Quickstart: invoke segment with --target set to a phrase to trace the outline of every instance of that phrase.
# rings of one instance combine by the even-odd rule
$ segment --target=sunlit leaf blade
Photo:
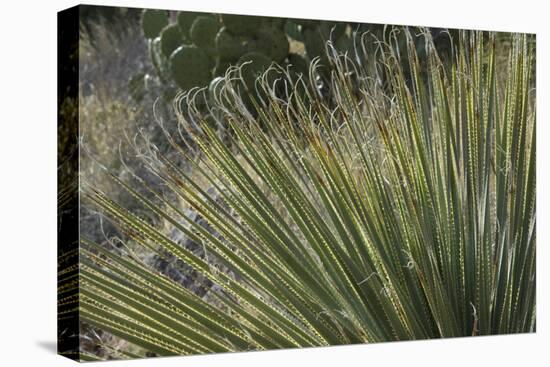
[[[207,260],[175,242],[166,231],[116,202],[84,176],[82,183],[85,203],[97,208],[126,235],[128,244],[122,252],[82,239],[79,308],[83,320],[159,355],[203,353],[526,332],[535,330],[536,179],[534,64],[534,37],[508,34],[509,51],[492,33],[462,32],[454,42],[454,58],[443,63],[427,30],[419,34],[398,27],[387,41],[379,43],[376,73],[357,62],[329,50],[332,74],[329,100],[316,94],[316,87],[274,66],[271,71],[281,75],[276,84],[266,76],[256,84],[264,100],[252,98],[257,112],[251,114],[235,89],[239,70],[228,73],[210,107],[225,130],[216,130],[193,106],[192,92],[175,103],[188,102],[191,114],[180,112],[181,127],[193,136],[194,150],[178,145],[167,132],[166,139],[191,168],[186,170],[146,141],[137,149],[145,167],[160,180],[170,196],[138,177],[125,181],[106,171],[104,176],[132,196],[137,204],[203,247],[209,258],[226,270],[215,269]],[[132,246],[160,254],[168,253],[194,268],[217,286],[209,291],[215,302],[204,300],[149,266],[131,251]],[[184,203],[208,221],[211,231],[196,223],[180,206]],[[503,67],[496,58],[507,51],[507,64]],[[276,97],[275,89],[283,86],[287,98]],[[407,47],[396,47],[400,36]],[[416,54],[421,45],[425,56]]]

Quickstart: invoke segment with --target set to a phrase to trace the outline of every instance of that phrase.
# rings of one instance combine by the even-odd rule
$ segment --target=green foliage
[[[293,66],[292,70],[296,73],[298,74],[307,75],[309,71],[308,63],[307,62],[305,58],[297,54],[290,54],[289,57],[289,64]]]
[[[167,57],[169,57],[175,49],[179,47],[182,43],[183,37],[181,33],[180,28],[176,24],[172,24],[165,27],[160,34],[160,45],[162,53]]]
[[[326,55],[325,50],[325,42],[322,37],[321,33],[316,29],[305,29],[303,35],[304,42],[307,54],[313,57],[323,56]]]
[[[216,65],[212,73],[214,77],[223,76],[228,69],[231,65],[232,64],[228,61],[225,61],[221,59],[219,59],[216,61]]]
[[[255,90],[255,83],[258,78],[261,77],[273,62],[271,58],[264,54],[259,52],[251,52],[242,56],[238,61],[238,65],[241,66],[241,77],[249,92],[249,94],[253,94]]]
[[[246,36],[250,36],[254,34],[261,28],[262,24],[262,17],[254,16],[247,16],[228,14],[222,14],[222,21],[227,30],[231,33],[235,35]]]
[[[206,16],[198,16],[194,21],[190,30],[190,37],[194,44],[200,47],[207,48],[214,48],[216,35],[220,28],[220,24],[217,20],[212,17]]]
[[[287,22],[287,19],[283,18],[271,17],[262,17],[262,28],[267,27],[267,28],[271,27],[280,30],[284,31],[286,22]]]
[[[165,54],[161,51],[161,37],[157,37],[152,40],[148,40],[148,44],[151,61],[153,65],[159,76],[164,80],[164,75],[166,75],[168,71]]]
[[[176,17],[176,23],[166,26],[161,37],[161,47],[163,56],[151,52],[152,61],[163,82],[173,80],[167,66],[170,55],[177,47],[185,45],[199,47],[214,59],[216,67],[211,70],[211,79],[224,74],[228,67],[238,65],[241,57],[248,53],[259,53],[263,54],[280,65],[291,65],[290,59],[295,58],[294,54],[301,52],[301,57],[309,63],[313,58],[321,56],[323,63],[328,64],[328,60],[326,56],[325,41],[332,38],[335,42],[336,47],[349,50],[352,43],[351,32],[348,24],[339,22],[298,20],[294,21],[280,18],[234,15],[224,14],[220,16],[205,13],[179,12]],[[290,41],[304,43],[306,52],[291,50]],[[180,89],[185,89],[184,85],[174,80]],[[310,77],[306,72],[303,77]],[[191,68],[188,73],[194,73]]]
[[[172,54],[170,58],[170,69],[172,73],[172,76],[178,85],[183,89],[189,89],[193,87],[200,86],[208,83],[211,76],[211,70],[214,65],[211,57],[203,50],[195,46],[188,46],[184,45],[177,48]]]
[[[163,10],[145,9],[143,12],[141,20],[142,27],[145,38],[152,39],[158,36],[163,28],[168,24],[168,12]]]
[[[215,41],[216,49],[218,53],[220,60],[229,62],[238,60],[240,56],[246,53],[248,49],[248,38],[231,34],[225,27],[220,30],[216,36]]]
[[[284,62],[289,54],[289,43],[285,34],[281,29],[284,24],[284,19],[228,15],[217,17],[210,14],[180,12],[177,16],[177,23],[166,27],[166,48],[161,41],[164,58],[154,52],[151,53],[152,61],[162,80],[170,80],[175,72],[165,73],[169,68],[161,64],[168,64],[170,53],[179,46],[196,46],[213,58],[215,67],[210,69],[210,79],[203,79],[204,67],[200,66],[200,78],[189,77],[204,84],[197,84],[189,83],[185,77],[180,76],[174,80],[181,89],[204,86],[213,78],[224,74],[228,67],[237,65],[242,56],[250,52],[262,53],[279,62]],[[187,73],[194,73],[195,69],[188,69]],[[156,45],[152,44],[153,52]],[[160,37],[163,42],[164,37]]]
[[[188,12],[179,12],[177,16],[177,23],[186,41],[190,41],[190,30],[194,21],[198,16],[203,15],[202,13]]]
[[[319,20],[307,19],[296,19],[295,22],[301,26],[304,30],[307,29],[314,29],[318,26],[320,22]]]
[[[255,39],[253,48],[269,56],[273,60],[278,63],[282,63],[289,55],[289,45],[287,37],[284,32],[277,28],[273,28],[262,28],[257,33],[257,38]]]
[[[328,40],[330,39],[335,40],[339,38],[346,33],[346,29],[348,25],[347,23],[341,22],[321,21],[318,26],[318,30],[321,34],[324,40]]]
[[[228,146],[211,126],[211,119],[196,111],[192,124],[187,114],[181,114],[181,127],[191,134],[198,152],[193,154],[166,136],[193,169],[187,171],[146,144],[136,148],[143,162],[174,195],[167,197],[145,180],[124,181],[106,172],[113,182],[129,192],[146,210],[164,219],[168,226],[200,244],[226,271],[222,271],[173,241],[164,228],[153,226],[84,180],[83,202],[97,207],[130,238],[121,253],[82,239],[79,306],[81,319],[159,355],[189,354],[510,333],[533,332],[536,324],[535,256],[536,252],[535,159],[535,102],[532,75],[534,53],[527,36],[513,35],[505,69],[497,69],[495,58],[499,46],[493,34],[463,32],[458,39],[454,63],[442,64],[428,31],[418,38],[405,29],[405,49],[380,42],[375,74],[360,66],[350,71],[349,59],[335,55],[328,56],[334,66],[330,92],[338,107],[330,110],[317,93],[315,85],[301,83],[280,71],[290,95],[285,101],[276,97],[266,77],[257,82],[269,100],[258,106],[258,116],[250,116],[235,88],[239,70],[212,85],[211,108],[222,110],[234,143]],[[218,285],[210,291],[211,301],[205,301],[147,266],[135,256],[132,247],[170,253]],[[194,222],[171,197],[178,197],[210,223],[211,232]],[[416,51],[419,42],[425,43],[426,64],[421,63]],[[155,202],[138,193],[136,187],[152,192]],[[261,64],[267,64],[268,57],[252,54]],[[201,52],[192,46],[182,46],[181,51]],[[301,84],[305,94],[293,93]]]

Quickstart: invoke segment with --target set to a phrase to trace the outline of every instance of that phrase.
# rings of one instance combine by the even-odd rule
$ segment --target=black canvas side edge
[[[79,343],[79,319],[78,306],[79,284],[79,152],[78,144],[79,130],[79,100],[78,96],[79,68],[79,6],[60,11],[57,15],[57,47],[58,116],[58,169],[57,173],[58,183],[58,207],[57,211],[58,239],[57,244],[58,292],[57,353],[75,360],[80,360]]]

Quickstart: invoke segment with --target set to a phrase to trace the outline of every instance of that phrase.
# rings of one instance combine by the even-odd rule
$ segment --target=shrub
[[[234,87],[239,68],[219,81],[209,105],[215,117],[231,128],[232,145],[227,145],[200,111],[193,108],[193,97],[205,90],[186,94],[191,111],[180,116],[181,127],[193,135],[194,145],[181,148],[168,133],[166,137],[192,168],[192,174],[144,142],[138,153],[147,167],[179,198],[206,219],[213,232],[193,222],[176,203],[138,177],[127,182],[104,172],[140,204],[205,249],[206,256],[229,270],[223,271],[173,241],[166,233],[110,198],[108,194],[84,182],[84,198],[98,208],[129,237],[125,255],[105,248],[87,239],[82,239],[80,313],[82,319],[159,355],[203,353],[526,332],[535,331],[535,184],[535,119],[532,71],[534,55],[530,36],[513,35],[505,70],[495,68],[496,35],[477,32],[461,32],[451,64],[442,64],[428,31],[416,38],[405,28],[406,50],[392,44],[381,43],[374,75],[334,52],[327,55],[334,66],[329,90],[337,107],[328,109],[313,86],[276,67],[288,98],[277,98],[267,76],[255,82],[263,97],[249,96],[260,113],[251,115]],[[206,301],[152,269],[134,256],[134,246],[172,255],[217,284],[209,292],[214,301]],[[421,64],[416,52],[420,42],[427,56]],[[136,188],[156,194],[156,202],[143,196]]]
[[[203,87],[216,77],[224,75],[228,67],[239,65],[249,60],[243,57],[249,54],[261,54],[263,58],[281,65],[293,65],[292,60],[300,63],[302,59],[308,62],[319,56],[326,62],[325,42],[330,39],[339,51],[353,51],[355,37],[359,31],[374,30],[380,33],[382,26],[369,26],[340,22],[264,17],[258,16],[178,12],[173,23],[169,23],[169,16],[163,11],[144,10],[142,20],[143,35],[148,39],[152,61],[161,79],[165,81],[174,81],[179,88],[187,90],[193,87]],[[187,48],[192,47],[201,48],[209,57],[207,76],[201,66],[191,69],[204,77],[193,81],[188,81],[186,76],[176,71],[183,68],[178,61],[171,58],[171,53],[179,47]],[[302,44],[301,48],[292,49],[291,42]]]

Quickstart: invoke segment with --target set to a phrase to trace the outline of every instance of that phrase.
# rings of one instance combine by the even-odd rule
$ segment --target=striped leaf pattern
[[[239,69],[228,72],[211,101],[212,114],[208,118],[192,108],[198,92],[180,96],[192,107],[180,113],[181,127],[193,136],[193,145],[182,147],[167,133],[166,139],[191,167],[188,171],[146,142],[140,151],[145,167],[161,180],[170,197],[142,179],[123,180],[106,171],[104,175],[130,194],[138,205],[167,224],[160,229],[83,178],[83,199],[120,228],[131,243],[125,252],[114,251],[84,238],[81,242],[78,304],[81,319],[158,355],[192,354],[526,332],[535,331],[535,221],[535,110],[533,37],[525,35],[507,35],[507,43],[497,42],[495,33],[463,32],[454,41],[451,62],[442,62],[429,33],[396,28],[407,47],[401,47],[394,33],[378,45],[375,73],[358,59],[338,54],[327,45],[331,69],[330,100],[320,95],[314,78],[318,65],[314,63],[306,80],[275,66],[256,85],[263,99],[251,96],[257,113],[250,114],[238,92]],[[215,284],[206,301],[150,267],[131,251],[132,246],[161,254],[168,253],[187,264]],[[204,247],[207,260],[175,242],[167,233],[168,226]],[[183,202],[207,220],[212,231],[196,223],[181,207]],[[223,134],[212,126],[212,116],[226,127]],[[498,61],[506,44],[506,63]],[[278,98],[275,90],[286,90],[286,98]]]

